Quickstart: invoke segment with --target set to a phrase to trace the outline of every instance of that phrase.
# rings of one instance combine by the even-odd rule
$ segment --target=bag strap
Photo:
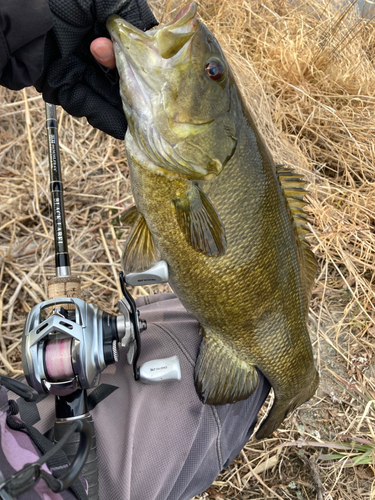
[[[27,433],[33,442],[43,455],[36,463],[26,465],[23,469],[4,481],[0,486],[0,499],[2,494],[1,491],[6,491],[11,495],[17,496],[33,487],[42,476],[50,487],[56,486],[56,480],[65,473],[70,464],[66,455],[61,449],[61,446],[56,445],[32,426],[14,417],[20,412],[17,403],[13,400],[9,400],[6,422],[11,429]],[[0,384],[5,386],[20,396],[29,401],[35,401],[34,391],[30,391],[29,387],[22,383],[2,376],[0,379]],[[88,496],[83,485],[79,479],[69,486],[78,500],[87,500]],[[52,475],[41,469],[42,463],[46,463]],[[73,426],[72,433],[76,430]]]

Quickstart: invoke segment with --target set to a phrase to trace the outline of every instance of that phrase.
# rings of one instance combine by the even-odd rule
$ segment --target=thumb
[[[109,39],[102,37],[96,39],[91,43],[90,48],[91,53],[97,61],[101,65],[109,69],[113,69],[116,67],[114,51],[112,42]]]

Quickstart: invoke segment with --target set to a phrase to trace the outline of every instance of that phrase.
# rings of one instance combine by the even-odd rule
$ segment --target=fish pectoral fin
[[[176,210],[177,221],[189,244],[196,250],[203,253],[208,256],[219,256],[224,254],[226,250],[226,239],[224,226],[215,208],[205,193],[195,184],[191,182],[191,185],[184,196],[178,198],[173,200]]]
[[[133,205],[130,207],[125,211],[123,213],[120,217],[120,220],[124,225],[129,226],[133,226],[140,215],[136,205]]]
[[[298,394],[291,398],[277,398],[277,390],[275,393],[275,399],[271,409],[268,415],[261,425],[256,433],[256,437],[258,440],[263,439],[271,435],[280,425],[289,414],[302,404],[310,399],[314,395],[319,383],[319,376],[316,370],[314,368],[315,376],[311,375],[310,383],[303,387]]]
[[[199,396],[204,404],[222,405],[246,399],[251,395],[257,386],[258,382],[258,374],[254,365],[251,365],[239,359],[237,353],[223,342],[217,335],[207,328],[203,328],[204,337],[201,343],[195,368],[195,385]]]
[[[136,220],[126,242],[121,261],[122,267],[125,273],[136,272],[140,272],[148,269],[159,260],[159,254],[156,248],[151,234],[143,216],[137,211],[138,215]],[[135,213],[130,213],[131,217],[133,217]]]

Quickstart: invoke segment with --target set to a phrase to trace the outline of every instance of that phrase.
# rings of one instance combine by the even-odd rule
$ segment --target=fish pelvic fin
[[[201,343],[195,368],[195,383],[198,394],[202,402],[206,404],[222,405],[246,399],[251,395],[257,386],[258,382],[258,374],[254,366],[240,359],[234,349],[228,347],[226,343],[221,340],[218,335],[207,328],[202,328],[204,337]]]
[[[127,209],[121,216],[120,219],[123,224],[127,226],[133,226],[137,220],[140,214],[136,206],[137,205],[133,205]]]
[[[271,435],[280,425],[289,414],[302,404],[310,399],[314,394],[319,384],[319,377],[318,372],[314,369],[316,375],[312,377],[312,381],[308,387],[304,387],[293,399],[287,398],[289,399],[278,398],[276,393],[273,405],[268,415],[256,433],[256,437],[258,440],[263,439]]]
[[[125,218],[125,224],[129,225],[133,222],[133,227],[126,242],[121,261],[122,267],[125,273],[136,272],[140,272],[148,269],[159,260],[159,253],[155,246],[153,239],[143,215],[141,215],[135,207],[131,207],[125,214],[129,212]]]
[[[282,165],[276,165],[277,176],[287,203],[296,241],[299,251],[299,261],[302,280],[304,303],[304,310],[307,317],[312,290],[315,280],[317,268],[317,263],[309,243],[304,236],[312,233],[306,224],[308,221],[304,208],[308,203],[303,197],[308,193],[305,189],[306,182],[301,175],[295,172],[290,168],[286,168]]]
[[[177,221],[189,244],[196,250],[203,253],[208,256],[219,256],[224,254],[226,250],[226,239],[224,226],[215,208],[207,196],[195,183],[191,183],[189,187],[183,195],[173,200],[176,211]]]

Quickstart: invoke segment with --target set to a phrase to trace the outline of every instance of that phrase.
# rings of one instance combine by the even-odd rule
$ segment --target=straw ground
[[[250,0],[202,1],[197,3],[200,15],[217,37],[225,51],[250,109],[276,161],[294,168],[309,180],[309,214],[312,232],[311,243],[319,264],[319,270],[310,308],[310,326],[321,383],[316,396],[290,416],[272,437],[261,442],[251,440],[233,463],[199,499],[328,499],[375,498],[374,469],[375,434],[374,430],[375,370],[374,343],[375,329],[374,290],[375,268],[375,193],[374,189],[375,129],[375,33],[371,10],[363,18],[355,5],[322,1]],[[30,308],[46,298],[47,281],[53,274],[53,246],[43,101],[33,89],[15,93],[0,88],[0,327],[0,374],[18,376],[22,374],[20,348],[23,323]],[[94,302],[107,312],[114,312],[120,292],[117,278],[127,230],[121,223],[121,214],[132,201],[123,144],[88,126],[85,120],[74,118],[59,110],[59,127],[69,241],[73,272],[81,276],[86,300]],[[167,22],[179,6],[175,0],[150,2],[158,18]],[[156,293],[168,288],[134,288],[134,295]]]

